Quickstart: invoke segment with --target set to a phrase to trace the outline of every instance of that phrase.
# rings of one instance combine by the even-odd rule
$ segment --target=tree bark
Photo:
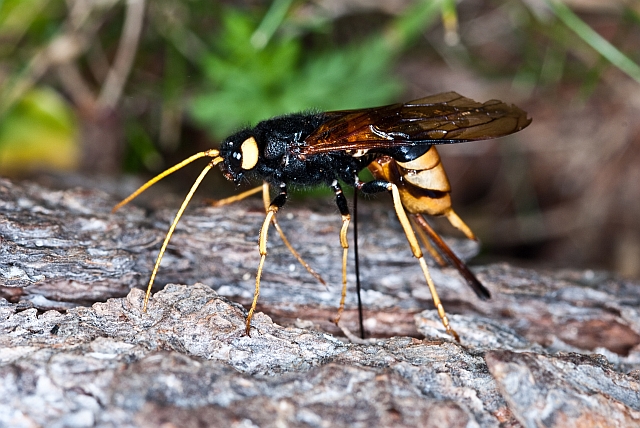
[[[112,215],[109,210],[119,199],[99,190],[78,187],[65,190],[0,179],[0,286],[0,362],[0,426],[153,426],[168,422],[178,426],[253,424],[257,426],[632,426],[640,423],[639,284],[594,271],[549,271],[519,268],[506,264],[473,267],[476,274],[492,293],[492,300],[479,302],[453,268],[429,267],[453,327],[462,338],[459,344],[444,332],[416,260],[412,256],[388,200],[360,204],[360,248],[367,341],[350,342],[332,322],[339,302],[341,277],[340,217],[330,200],[293,204],[278,213],[280,223],[296,249],[330,284],[325,288],[297,263],[272,229],[258,307],[249,337],[244,334],[245,309],[252,299],[258,259],[257,234],[265,215],[260,201],[249,200],[218,209],[194,202],[180,223],[165,256],[147,312],[142,312],[143,293],[158,250],[178,205],[151,211],[131,205]],[[355,295],[350,285],[342,326],[357,332]],[[447,240],[461,256],[474,254],[473,242]]]

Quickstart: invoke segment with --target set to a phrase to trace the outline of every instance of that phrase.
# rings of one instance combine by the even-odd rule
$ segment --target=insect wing
[[[337,151],[362,150],[424,144],[441,144],[490,139],[507,135],[523,129],[531,122],[524,111],[514,105],[510,106],[498,100],[491,100],[484,103],[477,102],[453,92],[447,92],[400,104],[357,110],[334,111],[325,113],[327,120],[305,139],[304,143],[299,149],[300,155],[309,155]]]

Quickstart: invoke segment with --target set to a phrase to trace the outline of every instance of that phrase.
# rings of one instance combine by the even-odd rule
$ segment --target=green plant
[[[392,61],[395,55],[381,38],[374,37],[363,42],[343,47],[327,49],[306,49],[302,38],[294,34],[277,34],[264,46],[256,47],[252,41],[258,24],[251,16],[228,9],[222,16],[222,27],[215,37],[211,51],[204,56],[201,63],[204,74],[203,93],[193,99],[190,110],[195,120],[217,138],[222,138],[240,126],[276,115],[313,108],[324,110],[361,107],[385,103],[397,96],[403,87],[391,73]]]

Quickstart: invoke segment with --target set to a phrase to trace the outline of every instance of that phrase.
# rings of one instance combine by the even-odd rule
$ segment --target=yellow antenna
[[[146,312],[147,305],[149,300],[153,284],[163,256],[170,239],[180,218],[201,182],[212,167],[223,160],[221,157],[216,157],[206,166],[195,181],[186,197],[176,215],[167,233],[155,263],[149,282],[145,296],[143,307],[143,312]]]
[[[198,159],[204,157],[210,157],[215,159],[213,160],[219,159],[216,164],[223,160],[219,155],[219,150],[211,149],[206,151],[200,152],[169,168],[148,181],[130,195],[112,208],[112,213],[116,211],[134,199],[151,186],[165,177]]]
[[[132,200],[161,179],[176,171],[197,159],[204,157],[209,157],[213,158],[200,174],[189,191],[175,217],[167,233],[157,258],[149,281],[144,300],[143,308],[143,312],[146,312],[147,307],[153,284],[159,268],[162,259],[172,235],[182,215],[197,189],[207,173],[216,165],[224,159],[218,155],[220,151],[213,149],[202,152],[200,152],[177,164],[148,181],[129,196],[115,206],[111,211],[114,212]]]

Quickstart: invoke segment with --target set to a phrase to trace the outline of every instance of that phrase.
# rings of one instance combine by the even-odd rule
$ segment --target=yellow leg
[[[272,219],[272,223],[280,236],[285,245],[291,253],[305,269],[321,283],[325,286],[327,285],[324,279],[312,268],[292,246],[289,241],[286,237],[277,220],[275,216]],[[265,209],[268,213],[269,207],[269,183],[264,182],[262,187],[263,193],[263,200],[265,207]]]
[[[347,291],[347,270],[348,248],[349,246],[347,237],[348,227],[350,223],[350,215],[342,215],[342,225],[340,233],[340,242],[343,249],[342,270],[342,288],[340,304],[334,323],[337,325],[339,322],[344,309]]]
[[[444,267],[448,264],[446,262],[433,246],[430,242],[424,230],[420,227],[416,227],[415,219],[413,214],[410,218],[414,231],[416,231],[419,239],[428,251],[433,259],[442,267]]]
[[[267,211],[270,203],[269,198],[269,184],[265,181],[262,185],[230,197],[218,200],[209,200],[211,206],[218,207],[234,203],[240,201],[261,191],[263,192],[263,201]],[[286,237],[282,229],[277,221],[276,217],[273,217],[272,222],[285,245],[292,254],[305,269],[324,286],[327,286],[326,282],[302,257],[293,247],[290,242]]]
[[[240,201],[261,191],[263,186],[259,186],[252,189],[243,192],[237,195],[222,199],[218,200],[209,200],[210,205],[214,207],[218,207],[234,203]]]
[[[458,258],[458,257],[434,230],[424,218],[422,214],[416,213],[411,216],[412,221],[419,226],[417,230],[422,233],[428,235],[429,239],[439,248],[442,253],[458,271],[480,299],[485,300],[490,298],[491,294],[469,269],[463,261]]]
[[[267,248],[268,229],[271,222],[279,208],[274,206],[270,206],[260,231],[259,240],[259,251],[261,258],[256,276],[254,296],[251,307],[248,313],[246,321],[246,334],[250,335],[250,328],[251,320],[255,311],[260,291],[260,282],[263,268],[267,253]]]
[[[265,207],[265,210],[268,210],[269,204],[269,184],[265,182],[262,185],[230,197],[218,200],[209,200],[211,206],[218,207],[226,205],[240,201],[261,191],[263,192],[263,199]],[[326,286],[326,282],[302,257],[292,246],[283,231],[276,219],[276,216],[272,220],[272,224],[273,224],[285,245],[292,254],[304,268],[322,284]]]
[[[464,233],[467,238],[472,240],[477,241],[477,238],[470,228],[464,222],[454,211],[454,210],[450,208],[444,214],[452,225],[456,228]]]
[[[413,254],[419,261],[422,271],[431,293],[433,301],[445,330],[459,342],[460,340],[458,335],[451,327],[447,316],[429,272],[427,265],[412,227],[403,207],[398,189],[396,185],[389,183],[388,190],[392,193],[394,208],[405,233]]]
[[[262,185],[262,194],[263,204],[266,212],[267,210],[267,213],[270,205],[270,188],[269,184],[265,181]]]

